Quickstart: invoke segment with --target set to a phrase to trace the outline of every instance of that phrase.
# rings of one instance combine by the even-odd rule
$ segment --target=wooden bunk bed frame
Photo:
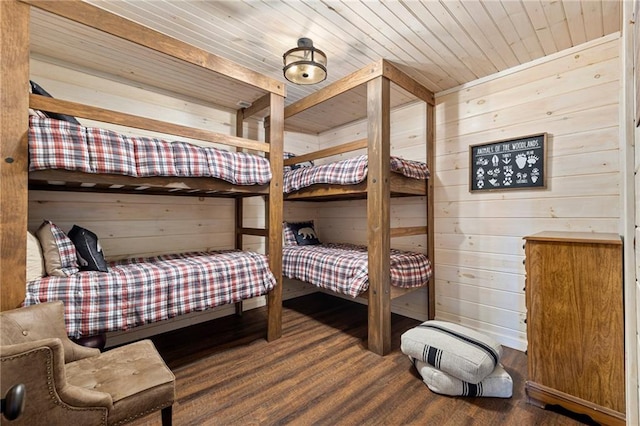
[[[366,181],[356,185],[314,185],[285,195],[285,200],[318,201],[349,199],[367,199],[367,237],[369,268],[369,289],[363,297],[368,297],[368,346],[371,351],[383,355],[389,352],[391,347],[391,299],[406,294],[407,290],[390,286],[390,239],[396,237],[427,234],[427,252],[433,268],[434,262],[434,217],[433,194],[434,158],[434,94],[388,60],[380,60],[286,107],[284,111],[285,130],[318,133],[366,117],[367,123],[367,138],[291,158],[284,161],[285,165],[326,157],[366,148],[368,156],[368,173]],[[393,107],[417,100],[425,102],[426,108],[426,161],[432,177],[425,182],[412,179],[390,172],[390,114]],[[426,196],[427,226],[390,228],[390,197]],[[433,320],[435,312],[435,274],[432,274],[428,287],[428,317]],[[330,114],[331,110],[340,110],[339,103],[351,108],[360,103],[362,114]],[[318,124],[324,117],[328,117],[327,123]]]
[[[24,301],[26,278],[26,244],[29,189],[205,196],[236,198],[236,248],[242,249],[243,234],[266,237],[270,268],[278,283],[267,296],[268,314],[267,340],[274,340],[282,335],[282,225],[283,115],[285,91],[284,84],[222,58],[81,1],[8,0],[0,2],[0,16],[3,24],[0,30],[1,102],[2,125],[0,129],[2,161],[0,165],[1,240],[0,267],[1,311],[16,308]],[[273,178],[267,186],[237,186],[212,178],[152,177],[144,178],[90,174],[58,170],[28,171],[28,108],[51,111],[104,122],[227,145],[238,150],[247,149],[263,152],[269,158]],[[214,96],[201,94],[202,89],[197,87],[187,96],[197,96],[213,105],[237,111],[236,136],[225,135],[62,100],[46,98],[28,93],[30,51],[34,50],[33,40],[52,39],[48,33],[44,38],[39,32],[51,31],[58,23],[63,27],[73,26],[113,41],[117,46],[112,47],[101,38],[90,49],[111,49],[107,57],[120,55],[117,45],[124,43],[135,52],[141,52],[150,63],[148,74],[122,72],[119,77],[163,91],[163,80],[169,82],[162,72],[152,71],[164,63],[203,83],[220,90],[219,99]],[[266,196],[266,229],[246,228],[242,222],[242,199],[249,196]],[[243,138],[243,122],[250,117],[269,118],[265,128],[265,143]],[[56,25],[34,25],[34,14],[41,21],[43,16],[55,21]],[[57,60],[66,61],[71,47],[59,48]],[[131,62],[139,56],[131,53]],[[250,106],[238,109],[246,101]],[[44,47],[47,53],[57,54]],[[119,69],[115,63],[111,71]],[[83,37],[82,44],[89,41]]]

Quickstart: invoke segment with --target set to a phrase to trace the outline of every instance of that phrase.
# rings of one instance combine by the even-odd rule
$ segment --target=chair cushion
[[[453,396],[490,397],[510,398],[512,396],[513,382],[511,377],[501,364],[498,364],[494,370],[478,384],[474,384],[462,381],[424,362],[411,358],[414,365],[430,390],[436,393]]]
[[[175,399],[175,377],[155,348],[151,340],[143,340],[103,352],[99,356],[83,359],[66,365],[68,382],[73,385],[108,393],[112,396],[114,409],[109,412],[108,421],[110,425],[127,422],[172,405]]]
[[[442,321],[431,320],[409,330],[401,336],[401,349],[404,354],[429,364],[463,381],[476,384],[481,381],[492,372],[497,365],[502,354],[502,346],[490,337],[460,325]]]

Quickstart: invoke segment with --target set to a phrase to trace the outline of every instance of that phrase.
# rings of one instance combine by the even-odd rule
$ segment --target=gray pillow
[[[485,397],[492,397],[511,398],[513,389],[513,382],[511,377],[501,364],[498,364],[494,370],[480,382],[476,384],[465,382],[454,377],[424,362],[411,358],[413,363],[424,382],[430,390],[439,394],[454,396]]]
[[[443,321],[431,320],[409,330],[401,336],[401,349],[404,354],[429,364],[463,381],[475,384],[479,383],[493,371],[498,364],[502,353],[502,346],[490,337],[460,325]]]

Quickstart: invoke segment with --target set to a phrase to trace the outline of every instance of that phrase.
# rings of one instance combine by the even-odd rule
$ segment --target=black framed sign
[[[511,189],[538,188],[545,188],[545,149],[547,141],[547,132],[518,138],[470,146],[470,191],[502,190]]]

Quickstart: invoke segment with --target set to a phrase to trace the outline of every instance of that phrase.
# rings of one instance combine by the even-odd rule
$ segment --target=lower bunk
[[[369,284],[369,251],[367,246],[342,243],[321,243],[315,231],[313,221],[292,223],[284,222],[283,233],[283,260],[282,269],[284,277],[309,283],[321,289],[352,298],[367,298],[369,302],[369,348],[383,356],[386,349],[378,352],[372,346],[371,339],[387,335],[385,328],[390,327],[390,304],[386,303],[386,308],[378,309],[371,303]],[[428,286],[432,276],[432,267],[430,259],[423,253],[405,251],[391,248],[389,263],[389,292],[384,294],[387,302],[411,292]]]
[[[258,253],[236,250],[209,252],[196,252],[119,260],[108,263],[108,272],[90,271],[81,271],[68,276],[47,276],[27,282],[25,306],[53,300],[63,300],[65,307],[65,323],[69,337],[76,339],[105,334],[109,332],[130,330],[139,326],[169,319],[192,312],[200,311],[268,294],[276,285],[276,280],[269,268],[267,256]]]
[[[284,245],[283,250],[283,275],[289,278],[308,282],[318,287],[355,298],[364,295],[369,289],[368,270],[368,252],[367,247],[359,245],[340,243],[322,243],[324,244],[299,246],[295,245]],[[431,275],[431,265],[428,258],[424,254],[391,249],[390,264],[391,286],[400,289],[399,293],[408,290],[427,286]]]

